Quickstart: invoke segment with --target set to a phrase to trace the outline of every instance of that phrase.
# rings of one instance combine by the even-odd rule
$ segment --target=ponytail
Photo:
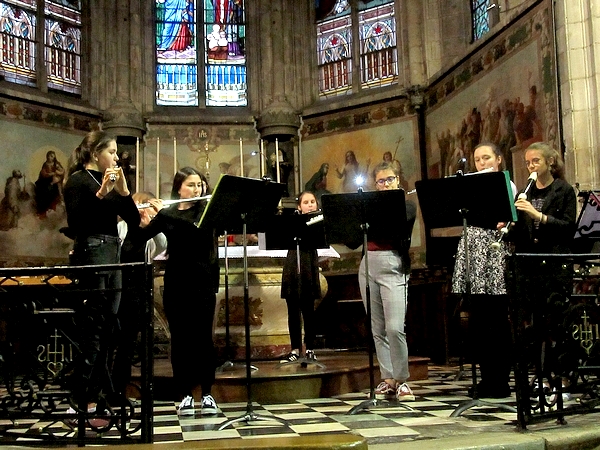
[[[68,176],[77,171],[84,169],[86,164],[90,162],[95,154],[97,154],[109,146],[110,142],[116,140],[114,137],[103,131],[93,131],[86,134],[86,135],[80,144],[73,152],[69,160]]]

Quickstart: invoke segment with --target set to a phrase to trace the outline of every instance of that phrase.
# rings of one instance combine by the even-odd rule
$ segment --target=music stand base
[[[514,407],[505,404],[492,402],[487,401],[479,399],[475,399],[468,401],[461,404],[451,413],[450,417],[457,417],[461,415],[465,411],[471,408],[479,406],[490,406],[498,408],[513,413],[517,413],[517,409]]]
[[[321,369],[325,369],[326,367],[324,364],[316,360],[309,359],[305,358],[299,358],[298,360],[294,361],[289,361],[282,363],[279,364],[280,367],[288,366],[291,365],[300,364],[302,368],[307,368],[309,364],[310,365],[315,365]]]
[[[236,418],[227,421],[221,425],[218,429],[220,431],[224,429],[237,423],[244,422],[248,423],[254,421],[277,421],[289,427],[289,423],[284,419],[279,418],[275,416],[261,416],[257,414],[252,411],[248,411],[244,414]]]
[[[363,410],[367,410],[373,407],[396,407],[400,406],[410,411],[414,411],[414,409],[405,403],[396,401],[382,400],[374,398],[370,398],[362,402],[350,409],[346,414],[351,415],[355,414]]]
[[[222,373],[226,371],[231,371],[233,370],[242,369],[246,367],[246,363],[240,363],[234,362],[227,360],[221,365],[216,368],[216,373]],[[258,369],[259,368],[253,365],[250,365],[250,369],[253,371],[257,371]]]

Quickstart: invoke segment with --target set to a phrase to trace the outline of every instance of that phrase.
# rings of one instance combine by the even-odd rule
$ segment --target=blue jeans
[[[402,272],[402,262],[399,253],[393,250],[386,250],[382,251],[368,251],[370,301],[371,305],[371,324],[376,353],[380,368],[381,379],[394,379],[402,383],[409,378],[408,353],[405,329],[405,319],[407,307],[408,281],[409,275]],[[359,283],[363,302],[366,309],[366,292],[365,259],[363,256],[359,270]]]

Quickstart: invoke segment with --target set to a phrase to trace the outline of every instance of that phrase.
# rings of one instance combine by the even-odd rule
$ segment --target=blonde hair
[[[553,178],[557,178],[564,179],[564,163],[561,156],[559,152],[547,143],[545,142],[535,142],[528,146],[524,153],[530,150],[539,150],[546,161],[553,157],[554,161],[549,167]]]

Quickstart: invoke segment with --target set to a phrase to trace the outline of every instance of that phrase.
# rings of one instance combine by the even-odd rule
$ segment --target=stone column
[[[598,189],[600,185],[600,166],[599,153],[600,137],[599,133],[600,121],[598,98],[598,89],[600,81],[600,42],[600,4],[583,0],[557,0],[555,14],[560,84],[563,139],[566,151],[565,158],[567,173],[567,180],[573,184],[578,182],[582,190]]]

